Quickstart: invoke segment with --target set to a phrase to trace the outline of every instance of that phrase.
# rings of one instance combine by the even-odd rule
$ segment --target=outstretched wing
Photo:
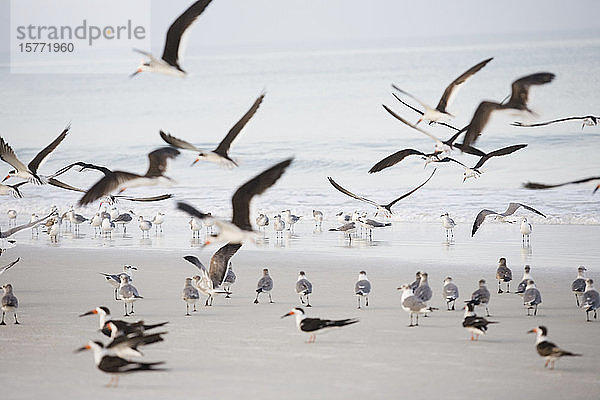
[[[200,261],[197,257],[193,256],[185,256],[184,259],[189,262],[196,266],[201,272],[203,275],[208,276],[208,271],[206,268]]]
[[[442,112],[447,113],[447,109],[450,105],[457,94],[461,86],[468,81],[471,77],[485,66],[489,62],[494,58],[489,58],[472,67],[457,78],[449,85],[446,88],[436,108],[438,111]]]
[[[122,171],[115,171],[110,174],[105,176],[98,181],[91,187],[87,191],[83,197],[79,201],[79,205],[82,206],[89,204],[102,197],[109,194],[119,188],[120,186],[129,181],[140,177],[140,175]]]
[[[381,207],[381,205],[371,200],[357,195],[344,188],[341,186],[330,177],[328,177],[328,179],[332,186],[338,190],[339,191],[348,196],[358,200],[375,206],[376,207]]]
[[[443,142],[438,138],[434,135],[417,126],[412,124],[397,114],[385,105],[382,105],[386,111],[392,115],[395,118],[412,128],[426,135],[432,139],[437,143],[442,144]]]
[[[528,96],[530,86],[535,85],[541,85],[549,83],[555,78],[555,74],[546,72],[542,72],[529,75],[516,80],[512,84],[512,91],[511,96],[506,106],[518,108],[527,106]]]
[[[433,171],[427,180],[418,186],[407,193],[399,197],[383,207],[387,209],[387,210],[391,212],[391,207],[397,202],[409,196],[418,190],[422,187],[432,178],[435,173],[437,169],[434,169]]]
[[[201,150],[187,141],[177,138],[168,133],[163,132],[165,131],[160,130],[160,135],[162,139],[170,145],[177,148],[191,150],[198,152],[202,151]]]
[[[396,164],[401,161],[408,156],[413,155],[419,155],[426,156],[423,152],[413,149],[403,149],[383,159],[374,165],[369,171],[369,173],[375,173],[392,166]]]
[[[493,151],[480,158],[480,159],[474,167],[474,169],[478,169],[480,167],[488,160],[493,157],[506,155],[510,154],[527,146],[527,144],[520,144],[518,145],[514,145]]]
[[[166,172],[167,164],[167,160],[175,158],[181,153],[177,149],[170,147],[163,147],[153,151],[148,154],[149,162],[149,166],[147,171],[145,175],[147,177],[162,176]]]
[[[511,123],[511,125],[521,127],[534,127],[543,126],[551,124],[556,123],[572,120],[600,119],[600,117],[597,117],[589,115],[587,116],[577,116],[562,118],[554,120],[543,122],[532,124],[527,124],[519,122],[515,122]]]
[[[223,140],[219,143],[218,147],[214,151],[214,152],[224,157],[227,157],[230,146],[233,141],[256,112],[260,106],[265,96],[265,93],[262,93],[255,101],[251,107],[234,126],[230,129],[228,133]]]
[[[546,189],[558,187],[571,184],[576,184],[590,182],[588,181],[600,180],[600,176],[598,177],[591,177],[578,180],[557,184],[546,184],[530,182],[523,184],[523,187],[529,189]]]
[[[14,261],[5,266],[1,269],[0,270],[0,275],[1,275],[13,266],[20,261],[20,257]]]
[[[9,144],[5,142],[1,136],[0,138],[0,159],[6,162],[15,168],[16,170],[27,171],[28,169],[16,156],[13,150]]]
[[[28,165],[29,170],[34,173],[37,173],[38,168],[41,167],[48,157],[65,138],[70,130],[70,122],[64,129],[60,135],[51,143],[36,155],[36,156]]]
[[[484,221],[487,216],[489,215],[498,214],[497,212],[491,210],[485,209],[480,211],[477,215],[473,224],[472,231],[472,236],[475,236],[474,235]]]
[[[241,248],[242,244],[238,243],[228,243],[215,252],[213,256],[211,257],[209,267],[209,275],[214,287],[217,287],[221,285],[226,275],[227,270],[229,261],[234,254]]]
[[[52,213],[44,217],[32,222],[18,226],[15,227],[5,231],[1,231],[0,234],[0,239],[8,238],[9,237],[15,233],[21,230],[29,228],[38,224],[44,221],[49,218],[52,214]]]
[[[500,214],[500,215],[507,216],[512,215],[516,212],[518,208],[522,207],[537,214],[542,216],[542,217],[546,218],[546,216],[542,213],[535,209],[529,206],[525,205],[521,203],[517,203],[511,202],[508,207],[506,211]]]

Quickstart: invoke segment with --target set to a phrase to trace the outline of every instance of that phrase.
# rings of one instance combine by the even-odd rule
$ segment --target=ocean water
[[[462,88],[451,108],[454,126],[466,126],[478,102],[484,99],[500,100],[510,93],[510,82],[524,75],[543,70],[558,75],[553,83],[530,90],[530,105],[539,116],[528,120],[544,120],[574,115],[598,115],[600,83],[600,38],[516,42],[512,41],[441,47],[388,47],[381,43],[369,48],[289,52],[235,53],[186,57],[183,66],[191,73],[184,79],[148,74],[128,79],[140,59],[134,53],[130,60],[104,60],[122,65],[123,75],[10,74],[8,66],[0,68],[2,134],[23,161],[28,161],[71,121],[71,133],[40,171],[47,175],[74,161],[90,162],[116,169],[143,173],[147,167],[147,153],[164,144],[157,133],[161,129],[211,150],[263,90],[268,93],[260,109],[233,144],[230,154],[241,166],[230,170],[208,163],[191,164],[196,155],[185,150],[170,166],[167,174],[178,182],[170,188],[132,188],[129,194],[144,196],[168,193],[221,217],[230,217],[230,197],[240,184],[278,161],[294,156],[294,163],[276,185],[252,202],[253,216],[260,210],[271,215],[285,209],[309,219],[313,208],[326,213],[325,229],[336,225],[336,212],[362,210],[373,213],[373,207],[342,195],[327,182],[328,175],[353,192],[385,204],[423,182],[434,168],[414,156],[378,174],[367,174],[368,168],[384,157],[404,147],[430,151],[434,142],[390,117],[380,104],[385,104],[413,122],[418,116],[391,97],[391,82],[435,105],[446,85],[465,70],[486,57],[495,58]],[[468,226],[483,207],[502,212],[511,200],[528,204],[549,217],[530,216],[535,224],[600,224],[600,193],[592,194],[593,186],[577,185],[542,191],[525,190],[520,185],[528,180],[552,183],[600,175],[600,159],[595,152],[600,146],[600,127],[585,127],[575,122],[537,128],[519,128],[508,125],[521,117],[495,115],[476,145],[486,151],[518,143],[529,144],[523,151],[488,161],[480,178],[462,183],[462,168],[456,165],[439,165],[436,174],[422,190],[394,205],[392,221],[432,224],[446,211],[461,225]],[[55,204],[64,210],[81,196],[52,187],[23,186],[24,199],[1,198],[0,226],[6,226],[5,210],[16,209],[23,223],[33,211],[41,214]],[[176,211],[172,200],[154,204],[119,203],[120,210],[131,209],[149,218],[160,209],[168,214],[173,246],[188,236],[185,216]],[[94,172],[79,173],[73,170],[60,178],[83,189],[90,186],[101,176]],[[422,126],[443,139],[453,134],[442,126]],[[77,211],[90,218],[99,206],[95,204]],[[454,153],[463,162],[474,165],[476,158]],[[140,235],[133,222],[130,227],[133,237]],[[123,241],[115,245],[136,245],[138,241]],[[305,232],[312,231],[312,224],[303,221]],[[84,236],[89,238],[92,230],[86,226]],[[11,168],[2,164],[0,174]]]

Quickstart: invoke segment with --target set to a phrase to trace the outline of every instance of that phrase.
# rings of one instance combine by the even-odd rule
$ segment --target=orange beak
[[[199,160],[200,162],[200,158],[197,158],[192,164],[192,166],[195,165]]]
[[[420,118],[419,119],[416,123],[415,125],[418,125],[421,121],[422,123],[422,120],[424,119]]]
[[[127,189],[125,188],[121,188],[118,193],[121,193]]]
[[[204,246],[211,244],[211,241],[210,240],[206,240],[204,244]]]
[[[10,175],[8,175],[1,181],[3,182],[10,178]]]

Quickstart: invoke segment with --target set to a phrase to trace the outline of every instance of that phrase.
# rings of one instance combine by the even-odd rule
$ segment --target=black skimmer
[[[571,287],[571,291],[574,293],[576,300],[577,307],[580,307],[580,296],[582,296],[585,291],[586,284],[586,280],[584,272],[587,270],[584,266],[579,266],[577,272],[578,272],[577,277],[572,283]]]
[[[596,126],[600,121],[600,117],[596,116],[589,115],[585,116],[577,116],[567,117],[549,121],[539,123],[531,124],[527,124],[519,122],[515,122],[510,125],[521,127],[534,127],[543,126],[555,123],[574,120],[578,120],[582,121],[582,125],[581,129],[583,130],[585,126]]]
[[[16,156],[11,146],[0,137],[0,158],[15,168],[14,170],[9,171],[8,175],[2,180],[4,181],[12,177],[18,177],[35,184],[45,184],[49,178],[38,175],[38,170],[43,164],[49,156],[66,137],[70,128],[70,122],[58,137],[46,147],[42,150],[25,166]]]
[[[23,196],[19,189],[19,187],[26,183],[28,183],[28,181],[24,181],[18,183],[14,185],[10,185],[0,184],[0,195],[10,195],[15,198],[23,198]]]
[[[118,293],[121,299],[124,303],[125,308],[125,312],[124,316],[128,316],[134,313],[134,302],[139,299],[143,299],[143,297],[139,295],[137,288],[130,283],[130,279],[129,275],[125,274],[121,274],[121,283],[119,287]],[[129,303],[131,306],[131,310],[129,313],[127,306]]]
[[[464,168],[463,181],[464,182],[469,178],[478,178],[483,173],[480,169],[484,164],[493,157],[509,155],[514,152],[529,146],[526,144],[519,144],[517,145],[513,145],[496,150],[489,153],[485,153],[478,149],[469,146],[457,145],[457,147],[461,148],[463,152],[479,156],[480,158],[474,167],[470,168],[463,163],[453,158],[447,157],[440,161],[445,162],[454,162],[460,165]]]
[[[138,333],[143,333],[149,330],[166,325],[169,322],[165,322],[148,325],[144,324],[144,321],[133,322],[128,322],[121,320],[115,320],[111,319],[111,314],[109,309],[103,306],[99,306],[78,316],[81,317],[91,315],[99,315],[99,329],[104,335],[113,338],[122,335],[126,335]],[[111,321],[114,326],[109,329],[106,324]]]
[[[255,114],[264,98],[265,94],[263,92],[255,101],[249,110],[243,116],[229,131],[225,137],[214,150],[210,151],[200,149],[188,142],[177,138],[160,130],[160,137],[171,146],[181,149],[191,150],[199,153],[197,159],[191,164],[193,165],[200,160],[204,160],[208,161],[229,167],[237,166],[237,164],[229,155],[229,150],[232,143],[236,138],[244,127]]]
[[[195,2],[182,13],[170,26],[167,32],[165,42],[163,53],[160,59],[156,58],[150,53],[135,49],[134,50],[149,58],[148,60],[143,62],[134,73],[129,76],[132,77],[142,72],[146,71],[183,77],[187,73],[179,66],[179,60],[182,54],[181,43],[182,37],[196,20],[201,15],[212,0],[200,0]]]
[[[21,225],[12,227],[12,228],[4,231],[0,230],[0,239],[5,239],[20,231],[24,229],[30,228],[42,222],[43,222],[49,218],[53,215],[53,212],[46,216],[39,219],[38,220]]]
[[[105,328],[111,332],[112,340],[106,345],[106,349],[120,357],[126,358],[127,359],[131,357],[141,357],[144,355],[138,349],[138,347],[163,341],[163,337],[167,332],[152,333],[148,334],[137,332],[126,334],[113,321],[106,321]]]
[[[533,315],[536,316],[537,314],[538,305],[542,303],[541,293],[536,287],[534,281],[530,279],[528,281],[526,289],[523,295],[523,300],[524,304],[527,308],[527,315],[530,316],[530,312],[533,308],[534,312]]]
[[[480,335],[485,335],[488,329],[487,325],[499,323],[495,321],[489,321],[482,317],[477,316],[474,311],[475,305],[472,301],[468,301],[464,308],[465,310],[462,326],[470,332],[471,332],[471,341],[478,341]]]
[[[111,378],[109,382],[106,386],[111,386],[114,382],[114,387],[117,387],[120,374],[129,373],[140,371],[164,371],[167,369],[161,368],[157,368],[158,365],[164,364],[164,362],[145,362],[129,361],[123,358],[113,355],[109,355],[107,350],[101,342],[97,341],[90,341],[88,344],[76,350],[76,352],[87,350],[92,350],[94,354],[94,361],[97,368],[104,372],[111,374]]]
[[[312,210],[313,216],[314,221],[315,219],[315,227],[317,228],[321,228],[323,220],[323,212],[318,210]]]
[[[350,223],[345,223],[345,224],[336,228],[330,228],[329,231],[338,231],[348,235],[349,242],[351,243],[352,239],[352,234],[356,231],[357,227],[355,222],[348,222]]]
[[[232,197],[232,202],[233,214],[231,222],[220,220],[201,212],[184,202],[178,202],[177,207],[181,210],[199,219],[212,218],[219,229],[219,233],[211,235],[205,244],[209,244],[213,241],[218,241],[234,243],[240,243],[251,240],[254,241],[258,239],[258,234],[252,228],[250,221],[250,202],[254,196],[261,194],[274,184],[282,175],[292,162],[294,158],[289,158],[267,169],[238,188]]]
[[[138,269],[137,267],[130,265],[124,265],[122,273],[115,274],[99,273],[103,275],[107,283],[113,287],[114,289],[115,300],[119,300],[118,295],[118,290],[120,286],[121,282],[121,274],[125,274],[129,276],[130,280],[133,280],[133,271]]]
[[[524,273],[521,281],[518,286],[516,291],[514,292],[517,294],[522,295],[524,294],[527,287],[528,280],[532,279],[532,278],[530,274],[531,269],[530,265],[525,265],[524,269]]]
[[[423,111],[422,111],[403,100],[397,95],[393,92],[392,94],[400,103],[414,111],[420,115],[424,115]],[[453,126],[447,123],[439,121],[435,122],[430,122],[430,124],[436,123],[442,125],[451,129],[458,132],[460,129]]]
[[[446,232],[446,236],[447,240],[452,240],[454,239],[454,235],[453,230],[456,225],[456,224],[452,218],[450,218],[448,213],[447,212],[443,214],[440,217],[442,221],[443,228],[444,228]]]
[[[13,293],[13,288],[11,284],[6,284],[2,286],[4,294],[0,301],[0,307],[2,310],[2,317],[0,325],[6,325],[4,319],[6,313],[12,313],[14,317],[15,324],[19,324],[17,317],[18,301],[17,297]]]
[[[583,298],[581,307],[586,313],[586,321],[590,323],[589,313],[593,311],[595,320],[597,317],[597,309],[600,308],[600,294],[593,286],[593,280],[589,278],[586,281],[586,285],[585,290],[583,294]]]
[[[482,61],[469,69],[449,84],[446,88],[436,107],[434,108],[405,91],[399,88],[395,85],[392,85],[393,88],[403,94],[408,96],[419,103],[423,107],[425,111],[420,113],[423,114],[416,123],[417,124],[422,121],[438,122],[454,116],[448,112],[447,108],[448,108],[458,92],[461,86],[466,83],[469,79],[493,59],[493,57]]]
[[[300,271],[297,279],[296,286],[296,292],[299,296],[301,303],[307,307],[311,307],[309,299],[309,295],[312,294],[312,283],[307,279],[304,271]]]
[[[403,285],[397,289],[402,290],[401,303],[402,309],[410,314],[410,323],[409,327],[418,326],[418,318],[420,314],[426,315],[430,312],[437,309],[429,306],[415,295],[409,285]],[[413,316],[416,316],[416,323],[413,324]]]
[[[16,260],[1,268],[0,269],[0,275],[1,275],[20,261],[20,257],[16,259]]]
[[[282,318],[293,315],[295,316],[298,329],[302,332],[310,334],[310,336],[307,343],[314,343],[316,339],[316,334],[332,328],[337,328],[353,324],[359,322],[359,319],[354,318],[338,320],[334,320],[315,318],[307,318],[304,311],[302,308],[297,307],[281,317]]]
[[[189,308],[190,304],[193,304],[193,312],[196,312],[196,304],[199,299],[199,293],[197,289],[193,286],[192,282],[193,278],[185,278],[185,284],[183,290],[182,298],[186,303],[186,316],[190,316],[189,312]]]
[[[592,181],[600,181],[600,177],[590,177],[572,181],[566,182],[558,184],[547,184],[531,182],[524,183],[523,186],[524,188],[537,190],[542,189],[547,189],[554,188],[566,185],[575,184],[586,183]],[[594,193],[600,188],[600,184],[595,184]]]
[[[442,294],[444,299],[447,303],[447,311],[455,310],[455,301],[459,296],[459,292],[458,288],[452,281],[452,277],[446,277],[443,282],[443,290]],[[452,307],[450,309],[450,303],[452,303]]]
[[[530,243],[530,235],[532,232],[532,226],[528,221],[526,217],[523,217],[521,223],[520,228],[520,232],[522,235],[522,241],[524,245]]]
[[[87,205],[100,198],[107,195],[120,188],[119,194],[127,188],[165,184],[171,184],[173,180],[164,175],[167,165],[167,160],[175,158],[180,154],[179,151],[171,147],[165,147],[154,150],[148,154],[149,164],[147,172],[143,175],[122,171],[114,171],[106,175],[93,185],[79,201],[80,206]]]
[[[488,309],[490,298],[490,293],[486,286],[486,282],[485,279],[481,279],[478,284],[479,284],[479,288],[472,293],[470,301],[476,306],[485,307],[486,312],[486,316],[490,317],[489,311],[489,307]]]
[[[460,131],[465,131],[465,135],[463,139],[463,145],[471,145],[478,139],[489,120],[492,112],[499,110],[506,110],[511,109],[519,111],[524,111],[533,114],[527,105],[530,86],[535,85],[541,85],[549,83],[554,79],[555,74],[546,72],[532,74],[518,79],[512,83],[511,94],[509,100],[505,103],[499,103],[491,101],[483,101],[477,107],[469,124]]]
[[[417,271],[415,275],[415,279],[409,286],[413,292],[419,285],[421,281],[421,271]]]
[[[256,295],[254,302],[254,304],[258,304],[259,302],[258,298],[260,293],[268,293],[270,303],[273,303],[271,295],[271,291],[273,287],[273,279],[270,277],[268,268],[263,268],[263,276],[259,280],[257,284]]]
[[[536,349],[538,353],[541,357],[544,357],[546,361],[544,366],[547,367],[550,365],[550,369],[554,369],[555,361],[559,358],[565,356],[581,356],[581,354],[577,354],[567,351],[563,350],[553,343],[546,340],[548,329],[544,326],[539,326],[534,328],[526,333],[536,333]]]
[[[355,285],[355,293],[357,297],[358,301],[358,309],[362,308],[361,307],[361,298],[364,297],[365,299],[365,306],[369,306],[368,297],[371,292],[371,284],[369,280],[365,271],[360,271],[358,279]]]
[[[510,294],[509,286],[512,279],[512,271],[507,267],[506,262],[506,258],[503,257],[499,259],[499,265],[496,271],[496,278],[498,281],[498,293],[500,294],[504,292],[501,288],[501,283],[504,282],[506,283],[506,292]]]
[[[525,209],[542,216],[542,217],[546,218],[546,216],[532,207],[525,205],[521,203],[510,202],[505,212],[500,213],[487,209],[481,210],[477,215],[473,224],[472,231],[472,237],[474,235],[484,221],[488,215],[495,215],[500,221],[509,222],[504,218],[514,214],[518,209],[522,207]]]
[[[363,197],[357,195],[344,188],[337,183],[330,176],[328,179],[332,186],[344,194],[348,196],[358,200],[375,206],[377,210],[375,214],[376,216],[380,213],[388,217],[392,215],[391,207],[401,200],[409,196],[425,185],[433,176],[437,170],[434,169],[432,173],[427,179],[427,180],[415,188],[399,197],[393,200],[387,204],[380,204],[376,202]]]
[[[424,302],[431,300],[433,294],[431,289],[428,283],[428,273],[424,272],[421,272],[419,285],[413,291],[415,296],[420,300]]]

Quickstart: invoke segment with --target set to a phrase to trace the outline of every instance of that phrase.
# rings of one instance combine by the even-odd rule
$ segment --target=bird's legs
[[[368,299],[368,295],[365,299],[365,306],[369,306]]]
[[[302,304],[304,305],[304,300],[302,295],[300,295],[300,298],[299,296],[301,303]]]
[[[269,297],[269,301],[270,303],[274,303],[272,300],[271,293],[270,292],[268,293]]]
[[[129,314],[127,308],[127,304],[128,303],[124,302],[125,311],[124,316],[129,316]]]
[[[410,323],[409,327],[411,327],[415,326],[413,323],[413,315],[411,312],[410,317]]]
[[[133,314],[134,312],[134,304],[132,301],[131,305],[131,309],[130,314]]]
[[[15,311],[14,313],[14,317],[15,321],[14,324],[20,324],[18,321],[17,317],[17,313]]]
[[[186,316],[191,316],[189,313],[189,303],[186,302]]]
[[[310,304],[309,299],[309,295],[306,295],[306,307],[312,307]]]
[[[499,294],[503,293],[502,289],[501,288],[501,280],[499,280],[498,283],[498,292]]]
[[[510,293],[510,288],[509,290],[510,282],[507,282],[507,286],[506,293]]]
[[[361,305],[360,296],[357,296],[358,304],[358,309],[361,309]]]
[[[254,304],[258,304],[259,303],[258,296],[259,298],[259,293],[261,292],[257,292],[256,299],[255,297]]]
[[[577,307],[580,307],[579,298],[577,293],[575,293],[575,295]]]
[[[194,304],[193,312],[197,312],[196,305],[195,301]]]
[[[5,312],[3,310],[2,314],[2,318],[0,324],[1,325],[6,325],[5,321],[4,323]]]
[[[486,308],[486,316],[489,317],[490,316],[488,307],[486,306],[485,310]]]
[[[118,295],[118,288],[115,288],[114,292],[115,296],[115,300],[119,300]]]

